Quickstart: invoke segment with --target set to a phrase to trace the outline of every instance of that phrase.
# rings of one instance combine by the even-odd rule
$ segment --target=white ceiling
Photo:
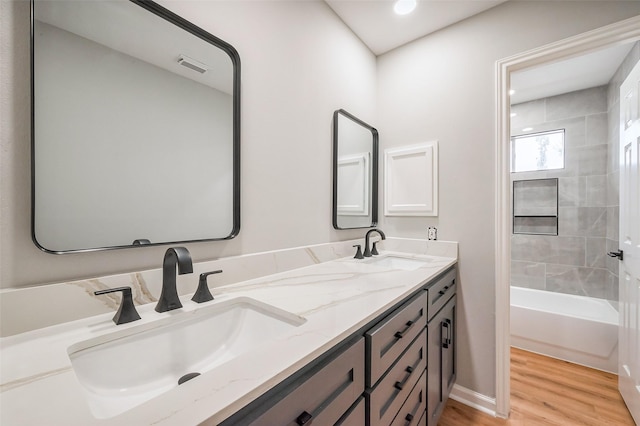
[[[378,55],[410,42],[502,3],[507,0],[418,0],[418,5],[412,14],[402,16],[396,15],[393,11],[394,0],[324,0],[357,36],[371,49],[374,54]],[[189,44],[176,42],[186,33],[182,31],[168,32],[166,24],[160,32],[166,35],[164,41],[155,45],[163,46],[162,52],[151,49],[143,42],[148,38],[123,33],[121,25],[117,33],[99,34],[84,13],[93,13],[91,9],[86,12],[77,1],[55,2],[61,7],[68,6],[69,10],[59,13],[50,13],[45,2],[37,8],[38,18],[104,44],[165,68],[167,63],[172,63],[172,71],[216,88],[231,87],[230,77],[220,82],[221,73],[208,73],[202,76],[177,65],[176,58],[183,53],[211,65],[215,64],[215,70],[222,65],[229,69],[232,65],[227,55],[222,53],[221,58],[213,57],[203,49],[190,51],[200,46],[192,46],[185,50]],[[511,99],[513,104],[607,84],[632,46],[632,44],[614,46],[594,53],[511,74],[511,86],[516,92]],[[145,28],[136,33],[155,34],[155,28]],[[115,11],[104,9],[99,14],[104,17]],[[129,28],[139,28],[140,23],[134,23]],[[123,19],[121,13],[111,19]],[[209,43],[202,43],[211,51]],[[118,35],[113,41],[108,38]],[[222,73],[230,76],[232,72]],[[60,18],[62,22],[53,22]]]
[[[400,16],[393,13],[394,0],[324,0],[354,33],[362,40],[375,55],[379,55],[479,13],[502,3],[507,0],[417,0],[417,7],[411,14]]]
[[[511,74],[511,87],[515,92],[511,97],[511,104],[515,104],[584,89],[608,84],[624,59],[632,48],[633,43],[613,46],[587,54],[541,66],[531,68]]]
[[[396,0],[324,0],[353,32],[360,38],[375,55],[380,55],[443,28],[473,16],[500,4],[508,0],[417,0],[417,7],[411,14],[402,16],[394,14],[393,7]],[[632,47],[630,43],[625,45],[619,45],[566,60],[513,73],[511,77],[511,86],[516,92],[511,99],[513,104],[607,84]]]

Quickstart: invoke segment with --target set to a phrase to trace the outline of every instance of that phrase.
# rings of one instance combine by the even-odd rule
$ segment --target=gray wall
[[[382,149],[437,139],[439,143],[439,216],[435,218],[413,217],[382,217],[381,226],[389,235],[426,238],[427,226],[437,226],[439,239],[459,241],[460,275],[458,338],[458,384],[487,396],[495,396],[495,179],[495,62],[500,59],[614,22],[640,14],[640,2],[558,1],[509,1],[485,12],[378,57],[378,125]]]
[[[563,293],[576,294],[613,300],[617,300],[617,283],[613,282],[606,267],[606,239],[609,220],[618,222],[614,214],[608,215],[607,176],[608,124],[607,85],[511,106],[515,115],[511,120],[512,136],[529,133],[565,129],[565,168],[557,170],[511,173],[511,181],[547,178],[558,178],[559,194],[558,223],[558,236],[512,234],[511,265],[511,284],[515,286],[533,288]],[[525,127],[533,130],[523,131]]]
[[[331,189],[332,115],[334,110],[343,108],[369,123],[374,123],[376,106],[376,58],[324,2],[240,1],[161,1],[164,6],[231,44],[238,50],[242,64],[241,231],[234,240],[191,244],[187,246],[195,261],[355,238],[363,235],[362,230],[335,231],[331,223]],[[29,1],[4,1],[0,1],[0,85],[2,89],[0,116],[0,288],[14,288],[156,268],[160,266],[166,247],[59,255],[43,253],[31,241],[30,218],[30,176]]]

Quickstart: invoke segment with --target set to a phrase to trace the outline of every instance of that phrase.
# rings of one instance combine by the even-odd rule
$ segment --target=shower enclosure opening
[[[619,175],[618,154],[619,132],[619,88],[630,66],[640,58],[640,41],[623,51],[620,66],[607,83],[562,93],[551,93],[544,96],[512,98],[511,113],[511,180],[513,207],[511,246],[511,345],[611,372],[617,372],[618,260],[607,256],[608,252],[618,250],[619,195],[618,190]],[[512,73],[511,84],[516,93],[525,93],[517,85],[526,82],[528,70]]]

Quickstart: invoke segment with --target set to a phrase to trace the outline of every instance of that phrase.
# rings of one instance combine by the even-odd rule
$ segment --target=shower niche
[[[558,235],[558,178],[544,179],[520,180],[513,181],[513,234],[519,234],[546,235]]]

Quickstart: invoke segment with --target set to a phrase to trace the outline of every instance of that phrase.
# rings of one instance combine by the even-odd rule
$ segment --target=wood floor
[[[495,418],[450,399],[447,404],[439,422],[438,426],[467,426],[472,425],[485,426],[496,425],[523,426],[546,425],[581,425],[596,426],[611,425],[622,426],[635,424],[617,390],[617,375],[607,373],[513,348],[511,352],[511,414],[508,420]]]

